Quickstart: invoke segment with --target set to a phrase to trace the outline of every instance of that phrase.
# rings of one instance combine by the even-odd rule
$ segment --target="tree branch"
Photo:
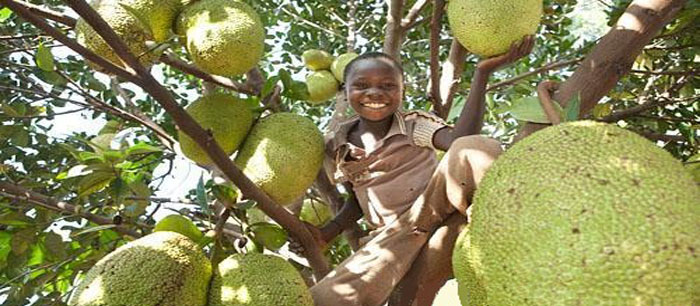
[[[249,95],[253,95],[255,94],[253,90],[238,82],[233,81],[228,78],[216,75],[209,74],[183,61],[171,52],[167,52],[160,56],[160,61],[173,67],[183,72],[197,77],[206,82],[212,83],[235,91]]]
[[[574,96],[580,94],[581,100],[581,116],[587,114],[597,103],[604,96],[615,86],[621,77],[629,71],[636,57],[641,53],[643,49],[666,24],[672,20],[685,4],[687,0],[634,0],[618,20],[616,25],[599,42],[576,70],[572,76],[562,83],[557,92],[553,96],[554,100],[564,104]],[[527,123],[515,138],[517,141],[548,125]]]
[[[687,81],[687,78],[683,77],[671,88],[666,92],[664,97],[659,97],[655,99],[648,99],[642,95],[641,101],[651,100],[648,102],[616,112],[600,119],[600,121],[607,122],[615,122],[635,115],[654,108],[657,107],[669,104],[697,99],[697,96],[691,97],[684,99],[679,99],[675,100],[671,98],[676,95],[679,90],[684,86]]]
[[[0,0],[0,3],[6,6],[23,18],[36,26],[68,47],[81,55],[88,60],[100,66],[107,71],[117,75],[127,80],[132,81],[137,79],[136,74],[132,71],[128,71],[118,66],[96,54],[69,38],[62,32],[56,29],[47,23],[41,18],[33,14],[30,9],[21,4],[17,1],[11,0]]]
[[[400,56],[400,49],[403,32],[401,25],[401,16],[404,4],[404,0],[385,0],[388,6],[388,10],[385,33],[385,38],[383,48],[384,53],[389,55],[399,62],[401,61]]]
[[[138,78],[135,83],[140,86],[156,100],[171,116],[181,131],[197,142],[200,147],[205,151],[213,162],[242,192],[246,197],[255,200],[263,211],[274,220],[298,238],[305,248],[305,255],[313,268],[317,277],[323,277],[329,270],[328,264],[322,255],[320,248],[302,222],[296,217],[290,214],[282,207],[274,201],[248,178],[233,163],[228,156],[215,141],[212,134],[204,129],[176,102],[168,91],[150,75],[135,57],[126,50],[124,44],[118,39],[111,41],[116,35],[87,3],[82,0],[67,0],[77,13],[89,21],[96,21],[93,27],[99,34],[109,42],[112,47],[119,50],[124,60],[138,72]]]
[[[410,29],[411,25],[415,23],[419,14],[424,7],[425,7],[428,2],[428,0],[417,0],[406,15],[402,20],[401,23],[401,27],[405,30]]]
[[[114,224],[113,230],[122,234],[137,238],[142,236],[140,233],[123,224],[115,224],[111,218],[106,217],[82,211],[79,207],[63,202],[33,191],[21,186],[4,182],[0,182],[0,195],[13,198],[31,203],[53,211],[79,216],[96,224],[105,225],[109,225]],[[152,228],[151,226],[138,222],[133,225],[146,229]]]
[[[32,13],[35,15],[61,23],[70,27],[74,28],[76,24],[76,20],[73,18],[58,12],[53,11],[34,4],[23,1],[16,0],[14,1],[25,7]]]
[[[439,51],[440,47],[439,42],[441,27],[441,21],[443,14],[445,2],[444,0],[433,0],[433,8],[430,26],[430,84],[429,97],[434,108],[439,114],[443,113],[440,90],[439,57]]]
[[[582,57],[575,59],[550,63],[544,66],[534,70],[494,84],[488,87],[486,90],[488,92],[502,87],[511,85],[521,80],[529,77],[535,75],[543,73],[548,71],[575,64],[584,59]]]
[[[442,74],[440,80],[440,91],[442,103],[437,115],[446,120],[452,105],[455,95],[458,89],[468,52],[458,41],[453,39],[448,57],[442,65]]]

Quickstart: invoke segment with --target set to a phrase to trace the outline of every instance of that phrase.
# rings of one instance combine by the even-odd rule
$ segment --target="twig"
[[[487,92],[506,86],[511,85],[522,79],[545,72],[562,67],[568,66],[579,62],[584,59],[582,58],[571,59],[573,60],[562,61],[551,63],[539,68],[534,70],[514,77],[497,83],[490,86],[486,89]]]
[[[657,107],[669,104],[682,102],[695,100],[699,98],[700,96],[694,96],[682,99],[675,99],[669,98],[675,95],[678,90],[684,86],[687,81],[686,77],[682,77],[672,88],[668,90],[665,97],[660,97],[656,99],[646,99],[652,101],[622,110],[614,113],[600,119],[600,121],[607,122],[615,122],[635,115],[654,108]]]
[[[280,7],[281,10],[303,24],[337,37],[342,39],[343,37],[342,35],[331,30],[323,27],[304,18],[288,10],[284,7]]]
[[[34,4],[23,1],[15,0],[14,1],[21,5],[25,7],[32,13],[41,17],[55,21],[66,25],[72,28],[76,26],[76,19],[65,15],[58,12],[53,11]]]
[[[16,199],[29,202],[47,209],[59,212],[67,213],[79,216],[94,223],[102,225],[114,224],[113,219],[83,211],[80,208],[62,201],[58,201],[52,198],[25,188],[21,186],[4,182],[0,182],[0,194],[5,197],[15,198]],[[113,228],[116,232],[136,238],[141,237],[141,234],[128,227],[123,224],[118,224]],[[135,225],[145,229],[150,228],[150,226],[136,221]]]
[[[445,2],[444,0],[433,0],[433,8],[430,26],[431,27],[430,34],[430,89],[429,96],[435,109],[441,109],[442,105],[440,90],[440,79],[439,70],[440,66],[439,59],[439,39],[441,28],[441,21],[443,14]]]
[[[202,71],[194,66],[187,63],[178,58],[176,55],[171,52],[166,52],[160,57],[160,61],[188,74],[195,76],[206,82],[212,83],[235,91],[249,95],[255,95],[254,90],[245,86],[245,85],[224,77],[216,75],[212,75]]]
[[[426,5],[428,2],[428,0],[417,0],[406,15],[401,21],[401,25],[404,30],[409,29],[413,23],[415,23],[418,16],[421,11]]]
[[[675,71],[654,71],[636,70],[632,70],[629,72],[634,73],[640,74],[655,75],[665,75],[684,76],[693,76],[700,75],[700,70]]]

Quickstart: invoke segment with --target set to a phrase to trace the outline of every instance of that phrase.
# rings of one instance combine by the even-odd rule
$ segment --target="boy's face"
[[[389,117],[398,109],[402,102],[403,86],[401,72],[385,60],[376,58],[364,59],[354,64],[350,73],[346,81],[346,93],[350,105],[360,117],[372,121],[380,121]]]

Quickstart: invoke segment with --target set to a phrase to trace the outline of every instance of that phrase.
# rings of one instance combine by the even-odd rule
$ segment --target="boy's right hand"
[[[305,226],[321,249],[323,249],[328,242],[324,240],[322,231],[317,227],[309,223],[302,221]],[[288,245],[289,250],[296,254],[300,256],[304,256],[303,254],[305,250],[304,246],[300,242],[300,241],[291,235],[289,237],[289,247]]]

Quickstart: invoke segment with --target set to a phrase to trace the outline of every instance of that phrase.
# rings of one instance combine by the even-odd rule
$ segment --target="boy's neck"
[[[358,125],[359,130],[363,132],[368,132],[380,138],[384,137],[390,129],[394,118],[393,114],[382,120],[378,121],[374,121],[366,120],[360,117]]]

